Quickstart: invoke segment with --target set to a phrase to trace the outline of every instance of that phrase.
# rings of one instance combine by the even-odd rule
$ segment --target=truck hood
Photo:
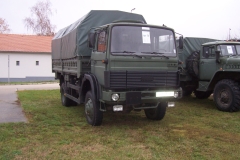
[[[137,57],[131,58],[127,57],[129,58],[112,58],[109,64],[109,68],[108,69],[113,71],[114,70],[118,71],[120,70],[139,71],[165,71],[163,70],[170,71],[177,71],[178,65],[177,61],[178,62],[177,58],[171,58],[171,57],[168,59],[164,57],[160,58],[146,57],[148,58],[139,58]]]
[[[234,57],[221,57],[220,60],[223,65],[239,64],[240,64],[240,57],[236,56],[232,56]]]

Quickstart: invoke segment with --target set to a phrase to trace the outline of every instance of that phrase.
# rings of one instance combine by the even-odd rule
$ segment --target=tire
[[[240,91],[238,83],[233,81],[233,80],[228,79],[224,79],[224,80],[219,81],[216,85],[214,89],[214,101],[218,110],[222,111],[231,112],[235,112],[239,110],[240,108]]]
[[[104,112],[100,111],[100,105],[99,101],[95,100],[95,98],[92,93],[91,91],[88,91],[85,98],[85,113],[86,119],[89,124],[93,126],[97,126],[101,125],[103,117],[103,113]]]
[[[200,57],[199,52],[195,51],[193,52],[192,52],[190,56],[187,58],[187,62],[186,65],[188,73],[195,78],[198,78],[199,72],[199,61]]]
[[[196,98],[201,99],[207,99],[212,93],[213,92],[207,91],[206,92],[200,91],[196,91],[195,89],[194,94],[196,97]]]
[[[66,92],[66,90],[64,86],[64,82],[63,84],[62,82],[60,90],[61,92],[61,101],[63,106],[68,107],[72,105],[72,100],[67,97],[64,95]]]
[[[71,106],[78,106],[78,103],[74,101],[71,100]]]
[[[158,104],[157,108],[145,109],[144,110],[145,114],[148,119],[155,120],[160,120],[164,118],[166,111],[167,106],[167,102],[162,102]]]

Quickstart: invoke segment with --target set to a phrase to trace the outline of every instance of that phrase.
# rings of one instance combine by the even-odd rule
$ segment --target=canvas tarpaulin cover
[[[183,49],[179,49],[178,47],[178,52],[179,60],[185,63],[184,64],[186,64],[186,60],[190,55],[192,52],[197,51],[201,51],[201,48],[202,44],[209,42],[217,41],[219,41],[215,39],[203,38],[187,37],[186,36],[183,40]]]
[[[101,10],[92,10],[87,14],[74,23],[65,28],[62,29],[58,32],[57,32],[52,41],[52,58],[55,59],[65,59],[72,58],[78,56],[89,56],[91,55],[91,51],[88,47],[88,33],[90,29],[94,27],[98,27],[116,21],[125,20],[129,20],[142,21],[140,22],[146,23],[146,22],[143,16],[138,14],[131,13],[119,11]]]

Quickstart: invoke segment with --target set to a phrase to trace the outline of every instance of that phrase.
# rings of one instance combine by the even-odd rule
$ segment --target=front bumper
[[[104,91],[102,93],[102,97],[100,101],[106,104],[111,105],[137,105],[145,103],[154,103],[164,101],[175,101],[181,98],[182,98],[182,89],[180,88],[173,90],[166,90],[144,91],[134,91],[122,92]],[[119,95],[119,99],[117,101],[113,101],[112,99],[112,95],[114,94],[118,94]]]

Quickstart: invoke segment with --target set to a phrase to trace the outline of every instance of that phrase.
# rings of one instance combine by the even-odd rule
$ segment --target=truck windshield
[[[218,46],[218,50],[222,51],[221,52],[221,55],[224,56],[239,55],[240,55],[240,45],[234,45],[231,44],[227,45],[220,45]]]
[[[114,55],[132,55],[127,52],[132,52],[138,54],[152,56],[176,56],[176,52],[174,35],[173,31],[167,29],[159,28],[148,27],[134,26],[116,26],[112,28],[111,41],[111,53]]]

